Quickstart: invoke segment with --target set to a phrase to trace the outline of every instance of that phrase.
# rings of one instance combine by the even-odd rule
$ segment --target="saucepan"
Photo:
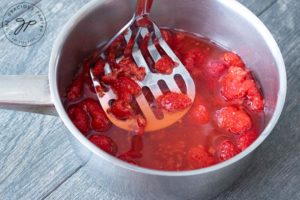
[[[250,163],[255,151],[268,136],[271,132],[278,120],[284,105],[286,93],[286,72],[284,62],[279,48],[271,34],[262,22],[246,8],[236,1],[220,0],[155,0],[152,12],[152,18],[161,27],[167,27],[185,30],[191,32],[200,34],[240,54],[261,84],[265,99],[265,117],[264,130],[256,141],[247,149],[233,158],[221,163],[207,168],[189,171],[173,172],[146,169],[126,163],[107,154],[88,141],[71,122],[63,105],[63,100],[66,88],[70,83],[80,61],[100,43],[107,40],[112,36],[131,18],[135,5],[135,0],[97,0],[89,3],[73,16],[60,33],[54,44],[49,65],[49,76],[1,76],[0,83],[0,103],[2,108],[12,109],[49,114],[57,114],[69,130],[69,137],[76,153],[86,164],[86,168],[95,182],[100,186],[130,199],[208,199],[218,194],[232,184],[242,173]]]

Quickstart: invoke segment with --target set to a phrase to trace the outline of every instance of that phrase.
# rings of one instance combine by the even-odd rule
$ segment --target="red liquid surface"
[[[86,131],[82,131],[87,138],[97,135],[106,136],[110,138],[108,142],[104,137],[105,142],[104,146],[96,142],[97,138],[91,139],[94,143],[114,156],[118,157],[130,163],[140,166],[153,169],[178,171],[183,170],[191,170],[210,166],[228,159],[239,153],[251,144],[258,136],[262,129],[264,117],[263,109],[261,98],[258,107],[253,104],[255,97],[262,98],[259,88],[259,84],[255,82],[254,96],[248,88],[244,95],[230,97],[221,92],[222,88],[230,67],[237,66],[247,72],[247,76],[251,83],[254,82],[251,74],[241,62],[232,62],[223,55],[229,51],[208,40],[192,34],[172,30],[168,30],[168,34],[164,34],[166,40],[188,69],[194,80],[196,87],[196,98],[189,112],[179,121],[175,124],[165,129],[153,132],[149,132],[139,135],[133,132],[129,132],[112,125],[104,131],[94,130],[91,124],[92,114],[88,113],[87,121],[81,123],[86,123]],[[83,101],[90,98],[98,101],[88,76],[82,77],[83,84],[83,89],[76,98],[66,98],[65,106],[70,116],[70,108],[80,104]],[[81,120],[80,116],[71,118],[76,126],[76,120]],[[83,73],[80,66],[77,75]],[[238,113],[236,119],[231,113]],[[239,123],[242,126],[232,127]],[[249,120],[242,120],[245,116]],[[196,56],[192,51],[198,52]],[[108,146],[110,150],[105,149]]]

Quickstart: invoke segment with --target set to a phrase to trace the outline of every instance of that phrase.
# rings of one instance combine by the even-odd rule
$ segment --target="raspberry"
[[[258,112],[263,110],[264,106],[264,101],[262,96],[260,92],[255,85],[254,87],[250,87],[248,90],[247,94],[247,98],[246,103],[249,108],[250,109]]]
[[[93,129],[97,131],[101,131],[101,132],[105,131],[111,127],[111,124],[98,102],[92,99],[87,99],[73,107],[71,107],[68,111],[69,116],[75,125],[83,134],[87,134],[90,129],[90,124]],[[91,116],[91,121],[90,119]]]
[[[224,97],[228,100],[238,99],[246,96],[247,90],[247,88],[243,85],[248,75],[248,71],[245,70],[239,67],[230,67],[224,77],[222,77],[221,82],[221,92]]]
[[[191,121],[192,122],[196,124],[204,124],[208,123],[210,119],[209,114],[209,113],[204,105],[198,104],[196,105],[194,105],[191,109],[189,113],[189,117]]]
[[[249,131],[247,132],[246,132],[238,136],[237,140],[237,144],[238,148],[242,151],[246,149],[249,146],[256,140],[258,136],[257,132],[253,131]]]
[[[117,118],[121,120],[125,120],[133,116],[134,112],[130,104],[132,102],[133,96],[137,96],[141,94],[141,88],[135,81],[130,78],[123,76],[119,77],[119,78],[112,82],[111,86],[114,92],[117,96],[117,100],[113,103],[109,111]]]
[[[185,54],[184,58],[183,63],[187,69],[187,70],[192,71],[196,69],[197,69],[201,68],[204,61],[204,55],[200,48],[195,48],[190,50]]]
[[[225,54],[224,52],[223,58],[222,58],[226,65],[229,67],[233,66],[238,67],[244,68],[245,66],[244,62],[242,60],[238,55],[232,52],[226,52]]]
[[[110,138],[106,136],[102,135],[92,135],[89,139],[91,142],[101,149],[109,154],[113,155],[117,155],[116,154],[118,150],[116,143]]]
[[[159,107],[164,109],[170,112],[174,112],[185,109],[185,108],[189,107],[192,103],[192,101],[186,94],[180,93],[168,92],[170,93],[164,94],[162,95],[157,98],[156,101]]]
[[[127,77],[136,79],[137,80],[141,81],[145,78],[146,72],[144,67],[138,67],[134,61],[129,57],[125,57],[118,63],[118,67],[122,70],[120,70],[120,74]]]
[[[246,70],[239,67],[230,67],[228,70],[227,74],[224,75],[221,79],[221,92],[222,94],[227,100],[244,99],[246,98],[246,104],[249,108],[250,110],[257,111],[262,111],[264,106],[264,101],[262,96],[257,86],[250,73]]]
[[[166,74],[171,74],[173,70],[173,68],[177,66],[177,62],[176,64],[170,57],[166,56],[162,56],[155,64],[155,68],[159,73]]]
[[[102,81],[107,84],[111,84],[116,81],[118,77],[122,70],[120,69],[113,69],[111,73],[106,74],[103,76],[101,78]]]
[[[141,88],[135,81],[130,78],[123,76],[121,77],[120,77],[111,84],[112,89],[113,89],[115,94],[117,95],[118,99],[122,99],[122,100],[130,102],[133,95],[134,96],[139,96],[137,95],[141,94]]]
[[[78,99],[82,96],[83,88],[83,84],[84,84],[82,75],[81,74],[77,76],[68,89],[67,93],[67,97],[68,101],[74,101]]]
[[[229,159],[238,154],[240,151],[234,143],[233,143],[229,140],[224,140],[218,145],[216,154],[218,158],[220,161],[224,161]]]
[[[121,100],[116,100],[112,105],[109,111],[110,112],[114,115],[117,119],[124,120],[128,119],[132,117],[134,112],[133,111],[132,106],[131,108],[130,104],[125,101]]]
[[[105,63],[103,59],[101,58],[99,58],[95,64],[92,70],[93,70],[93,74],[96,76],[100,76],[104,74],[104,69]]]
[[[83,134],[87,134],[88,133],[90,129],[89,122],[89,118],[87,114],[79,105],[77,105],[70,107],[68,110],[68,114],[71,120],[74,124]]]
[[[105,90],[103,86],[101,85],[97,85],[94,89],[97,94],[101,97],[103,97],[105,94]]]
[[[230,132],[236,134],[240,134],[248,130],[252,127],[252,123],[251,119],[247,113],[243,110],[237,108],[233,106],[229,106],[221,109],[216,112],[217,122],[218,126],[225,129]]]
[[[223,73],[225,71],[226,67],[223,63],[224,62],[213,60],[215,61],[210,61],[205,68],[206,72],[206,74],[211,76],[214,77],[220,77]]]
[[[101,112],[95,112],[95,113],[92,118],[93,118],[91,124],[92,127],[95,131],[104,132],[107,130],[111,127],[111,123],[105,115]]]
[[[213,156],[209,153],[208,152],[203,146],[199,145],[199,146],[191,148],[188,152],[187,157],[187,161],[190,166],[190,167],[195,168],[201,168],[208,167],[216,163],[216,162]]]
[[[107,130],[111,127],[111,123],[107,117],[105,113],[99,104],[99,102],[95,100],[91,99],[85,99],[85,100],[81,102],[81,104],[84,110],[85,110],[88,112],[92,119],[91,124],[93,129],[97,131],[103,132]]]
[[[184,40],[186,37],[184,33],[178,32],[174,34],[173,41],[173,46],[176,46],[176,50],[180,50],[182,45],[184,45]]]
[[[171,48],[173,45],[173,37],[171,32],[167,30],[161,30],[162,36],[163,38],[167,43]]]

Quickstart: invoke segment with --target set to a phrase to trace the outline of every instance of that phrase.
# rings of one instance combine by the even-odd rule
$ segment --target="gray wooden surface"
[[[0,110],[0,199],[6,200],[33,199],[90,199],[114,199],[119,200],[123,198],[94,184],[87,175],[85,167],[75,155],[67,139],[68,131],[57,117],[11,111]],[[256,199],[289,200],[300,199],[300,126],[299,122],[300,116],[300,40],[300,26],[298,25],[300,16],[300,0],[239,0],[253,11],[268,27],[274,35],[281,49],[286,63],[288,78],[288,93],[286,106],[279,122],[272,134],[257,151],[257,155],[246,173],[232,186],[226,191],[218,196],[215,200],[247,200]],[[23,48],[11,44],[5,37],[2,31],[0,31],[0,74],[46,74],[50,54],[53,42],[64,23],[89,0],[61,0],[57,1],[37,0],[27,0],[36,3],[43,11],[47,19],[48,25],[45,37],[33,47]],[[7,8],[20,0],[0,0],[0,20]]]

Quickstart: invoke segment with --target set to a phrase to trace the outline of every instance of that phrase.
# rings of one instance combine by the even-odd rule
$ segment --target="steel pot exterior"
[[[97,0],[89,3],[80,10],[65,26],[59,35],[53,47],[49,67],[49,83],[51,95],[51,100],[48,94],[44,76],[40,79],[42,93],[36,92],[36,97],[41,96],[46,98],[42,101],[32,101],[26,92],[26,101],[16,93],[9,93],[5,87],[0,88],[1,93],[7,96],[0,96],[0,107],[7,107],[40,112],[37,107],[46,107],[51,110],[51,102],[53,102],[58,114],[70,131],[70,139],[76,152],[86,163],[86,168],[95,182],[109,190],[116,192],[125,197],[132,199],[209,199],[225,189],[235,181],[248,166],[254,151],[266,138],[271,132],[279,118],[284,104],[286,92],[286,75],[284,63],[279,49],[271,34],[259,19],[255,17],[252,13],[236,1],[220,0],[185,0],[155,0],[152,15],[154,20],[162,27],[164,26],[181,29],[191,32],[198,33],[238,52],[246,62],[260,82],[265,96],[266,104],[265,129],[258,139],[247,149],[230,160],[208,168],[190,171],[178,172],[167,172],[141,168],[121,161],[103,152],[88,141],[76,128],[69,119],[63,106],[63,99],[66,88],[70,83],[78,65],[87,53],[95,49],[96,45],[108,39],[116,32],[131,18],[134,8],[135,0]],[[26,78],[28,85],[37,81],[32,77]],[[9,81],[14,82],[13,79],[1,80],[7,85]],[[18,96],[17,102],[12,100]],[[22,103],[27,104],[22,109]]]

